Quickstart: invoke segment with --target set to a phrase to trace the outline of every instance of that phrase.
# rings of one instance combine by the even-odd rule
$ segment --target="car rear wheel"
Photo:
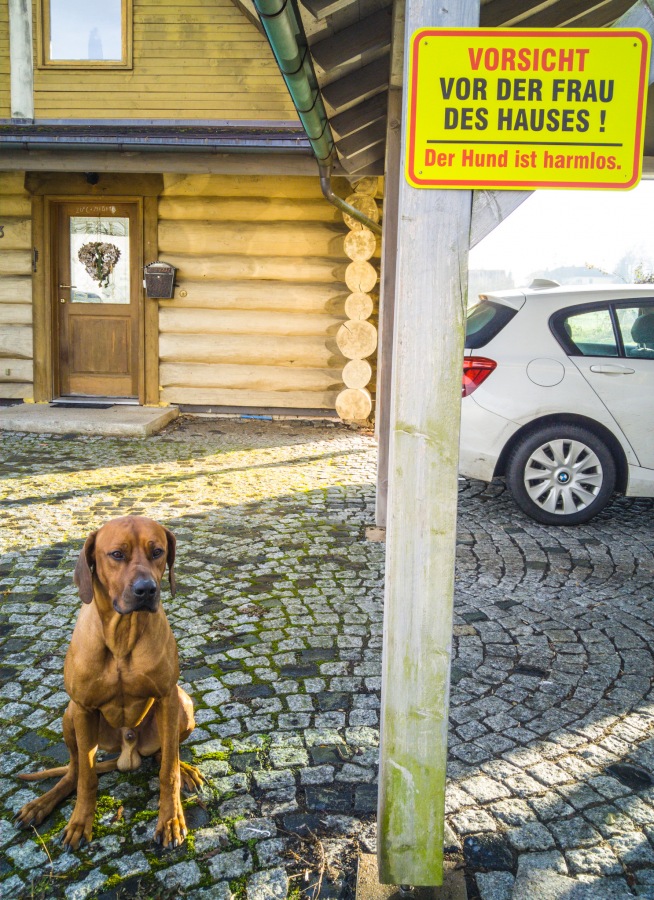
[[[611,452],[603,441],[589,430],[577,425],[561,425],[544,427],[523,437],[512,451],[507,463],[506,478],[509,489],[515,501],[527,515],[541,523],[556,525],[572,525],[587,522],[607,504],[615,488],[616,468]]]

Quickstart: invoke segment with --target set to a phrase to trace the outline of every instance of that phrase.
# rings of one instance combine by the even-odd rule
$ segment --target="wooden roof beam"
[[[388,94],[386,90],[355,106],[330,118],[330,123],[332,131],[337,138],[341,139],[378,120],[386,117],[388,100]]]
[[[341,112],[387,89],[389,69],[389,53],[381,58],[326,86],[322,90],[322,95],[324,100],[334,112]]]
[[[338,78],[346,68],[358,63],[371,61],[389,51],[391,34],[391,7],[386,7],[330,36],[312,45],[310,49],[314,62],[326,72],[331,80]]]
[[[307,8],[316,19],[322,19],[342,9],[348,5],[347,0],[319,0],[302,0],[302,5]]]
[[[340,156],[348,159],[376,144],[385,140],[386,132],[386,119],[384,118],[373,124],[361,129],[353,134],[342,140],[336,142],[336,146]]]
[[[484,27],[517,24],[532,13],[535,7],[540,8],[558,3],[560,0],[548,0],[544,3],[539,4],[531,0],[491,0],[491,2],[482,5],[480,11],[480,26]],[[561,6],[566,6],[566,0],[562,0]]]

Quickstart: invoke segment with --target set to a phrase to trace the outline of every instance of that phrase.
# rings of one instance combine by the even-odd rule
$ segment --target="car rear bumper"
[[[518,425],[479,406],[473,396],[462,398],[459,472],[464,476],[490,482],[494,476],[497,463],[501,453],[508,440],[519,429]]]

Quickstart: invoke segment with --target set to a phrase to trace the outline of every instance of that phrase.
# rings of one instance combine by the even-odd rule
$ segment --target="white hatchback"
[[[504,475],[513,499],[531,517],[545,524],[572,525],[588,521],[606,505],[615,490],[634,497],[654,497],[654,285],[592,285],[563,287],[543,279],[524,289],[484,294],[468,312],[464,363],[460,463],[460,474],[485,481]]]

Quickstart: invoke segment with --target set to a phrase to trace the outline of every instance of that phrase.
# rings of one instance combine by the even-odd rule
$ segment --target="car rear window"
[[[465,345],[466,349],[478,349],[484,346],[497,335],[516,314],[516,310],[506,306],[489,300],[484,299],[468,310],[466,324],[466,334]]]

